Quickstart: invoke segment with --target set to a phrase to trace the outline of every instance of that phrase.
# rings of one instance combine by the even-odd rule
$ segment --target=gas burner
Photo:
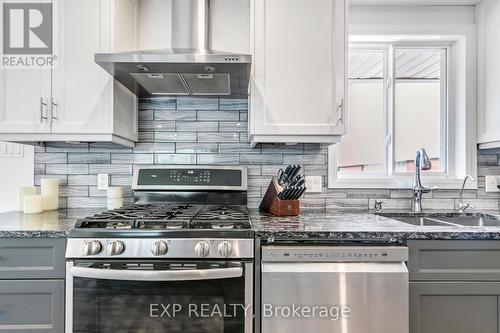
[[[208,206],[202,210],[196,218],[198,220],[221,220],[225,221],[244,220],[249,220],[249,215],[247,210],[245,206]]]

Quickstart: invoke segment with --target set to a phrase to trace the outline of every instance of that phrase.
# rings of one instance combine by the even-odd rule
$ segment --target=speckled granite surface
[[[408,224],[392,219],[368,213],[304,213],[297,217],[275,217],[255,211],[251,211],[252,219],[255,227],[256,235],[265,241],[286,240],[305,240],[309,239],[320,240],[324,239],[345,240],[353,239],[360,240],[381,240],[394,241],[410,239],[457,239],[500,240],[500,222],[498,227],[468,227],[446,226],[420,226]],[[104,208],[94,208],[90,209],[64,209],[29,215],[16,212],[0,213],[0,238],[18,238],[41,237],[49,238],[66,237],[78,218],[92,215],[106,209]]]
[[[63,209],[56,211],[47,211],[40,214],[26,214],[15,212],[0,213],[0,238],[50,238],[66,237],[78,218],[88,216],[102,211],[104,208],[99,209]]]
[[[252,218],[255,227],[256,235],[266,242],[270,242],[282,240],[322,240],[326,239],[349,240],[379,240],[396,241],[412,239],[439,240],[500,240],[500,225],[496,227],[442,226],[417,226],[369,213],[304,213],[297,217],[276,217],[253,211]]]

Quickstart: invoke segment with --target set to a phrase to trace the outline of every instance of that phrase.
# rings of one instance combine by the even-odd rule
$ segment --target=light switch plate
[[[109,174],[98,174],[98,182],[97,187],[98,185],[98,190],[107,190],[109,185]]]
[[[490,176],[485,176],[485,191],[488,192],[500,192],[500,188],[499,190],[497,186],[500,185],[500,176],[496,176],[488,175]]]
[[[306,176],[305,179],[305,184],[307,189],[306,192],[315,193],[321,193],[322,191],[322,176]]]

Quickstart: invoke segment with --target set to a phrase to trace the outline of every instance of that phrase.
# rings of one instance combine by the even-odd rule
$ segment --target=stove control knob
[[[158,240],[160,241],[155,241],[152,246],[151,251],[154,256],[159,256],[164,255],[167,253],[168,249],[167,243],[164,241]]]
[[[228,241],[223,241],[219,244],[218,248],[219,254],[223,257],[228,257],[232,254],[233,248],[232,244]]]
[[[125,249],[125,246],[123,242],[119,241],[111,241],[107,246],[107,252],[109,256],[119,255],[123,253]]]
[[[94,241],[85,241],[84,244],[84,255],[91,256],[99,254],[101,252],[102,246],[100,242],[96,240],[92,240]]]
[[[197,256],[201,257],[205,257],[209,255],[210,253],[210,246],[208,242],[204,241],[199,241],[195,246],[195,252]]]

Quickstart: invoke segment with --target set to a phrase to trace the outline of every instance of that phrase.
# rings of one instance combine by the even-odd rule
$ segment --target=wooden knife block
[[[276,177],[273,177],[268,187],[265,195],[261,203],[259,208],[260,210],[271,214],[277,216],[298,216],[300,212],[300,200],[283,200],[279,199],[278,195],[282,188],[278,183]]]

